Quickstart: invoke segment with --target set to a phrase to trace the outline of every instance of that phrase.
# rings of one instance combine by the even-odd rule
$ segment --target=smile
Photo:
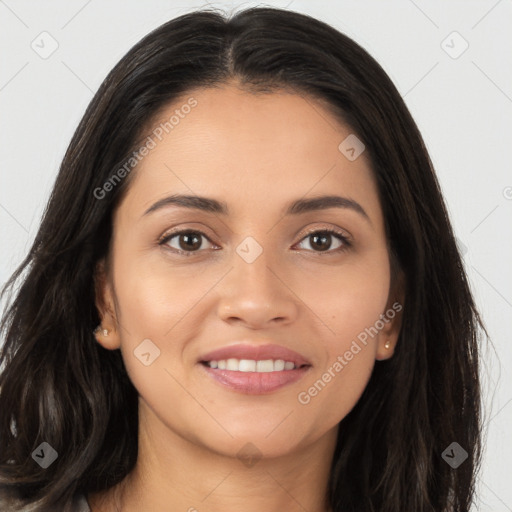
[[[265,394],[274,392],[301,379],[310,369],[312,365],[308,359],[299,353],[284,346],[275,344],[256,344],[252,341],[230,344],[200,356],[197,361],[201,370],[205,372],[215,382],[223,387],[236,392],[246,394]]]
[[[241,372],[254,372],[263,373],[292,370],[298,368],[293,362],[280,359],[274,360],[270,359],[266,360],[255,360],[230,358],[226,360],[212,361],[205,362],[211,368],[217,368],[223,370],[227,370]]]

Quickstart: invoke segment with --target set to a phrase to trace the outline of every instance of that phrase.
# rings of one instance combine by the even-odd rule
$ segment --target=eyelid
[[[334,234],[344,239],[347,243],[351,244],[353,241],[353,239],[349,232],[341,228],[332,226],[327,226],[319,227],[315,226],[314,228],[309,228],[304,232],[300,241],[307,236],[313,233],[320,232],[326,232]]]

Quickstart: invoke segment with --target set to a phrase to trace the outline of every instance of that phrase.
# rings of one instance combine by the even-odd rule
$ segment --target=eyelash
[[[300,241],[300,242],[315,234],[329,234],[334,236],[340,240],[343,244],[342,246],[334,250],[318,251],[308,250],[308,252],[312,252],[322,256],[329,254],[337,254],[348,250],[352,244],[344,234],[336,230],[327,228],[325,229],[315,229],[306,233],[304,237]],[[165,245],[172,239],[182,234],[193,234],[202,236],[207,239],[211,243],[213,243],[207,235],[199,230],[185,229],[179,231],[168,233],[159,239],[158,244],[161,246]],[[169,250],[175,253],[188,257],[195,255],[203,250],[189,251],[185,251],[178,249],[168,247]]]

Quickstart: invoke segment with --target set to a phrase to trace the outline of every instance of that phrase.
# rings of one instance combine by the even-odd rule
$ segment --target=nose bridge
[[[246,237],[236,248],[236,254],[233,254],[233,268],[221,295],[219,314],[226,319],[230,317],[235,317],[249,324],[265,323],[273,319],[290,319],[295,315],[296,305],[293,298],[293,294],[283,282],[283,278],[279,276],[279,271],[276,267],[275,261],[269,249],[263,247],[254,237]]]
[[[270,248],[262,245],[253,236],[247,236],[236,248],[236,253],[233,258],[234,272],[233,278],[237,292],[241,292],[250,296],[257,292],[263,300],[268,294],[276,295],[275,288],[281,285],[274,274],[275,270],[272,269],[273,261]]]

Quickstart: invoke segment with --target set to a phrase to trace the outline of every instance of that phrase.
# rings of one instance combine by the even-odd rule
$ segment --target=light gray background
[[[478,305],[482,312],[496,351],[484,349],[483,379],[486,391],[487,447],[477,487],[479,512],[512,512],[512,436],[509,429],[512,424],[512,346],[510,339],[512,311],[512,175],[510,165],[512,134],[512,4],[510,0],[452,1],[401,0],[389,1],[276,1],[210,4],[228,12],[255,5],[285,7],[320,18],[354,39],[379,61],[395,83],[422,132],[439,177]],[[188,1],[50,1],[0,0],[0,106],[1,110],[0,195],[0,283],[4,283],[28,249],[34,237],[60,163],[73,132],[91,98],[106,75],[131,46],[151,30],[170,19],[208,4]],[[58,44],[57,50],[44,60],[30,45],[51,49],[49,36],[39,35],[46,30]],[[469,46],[459,57],[466,41]]]

